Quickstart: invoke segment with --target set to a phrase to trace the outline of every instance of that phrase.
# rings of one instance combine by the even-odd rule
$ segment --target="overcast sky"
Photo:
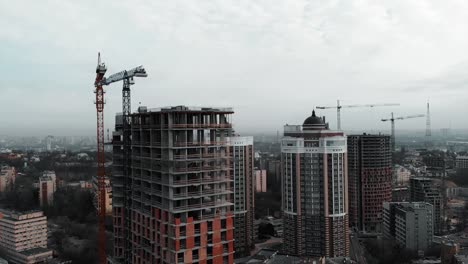
[[[63,0],[45,1],[0,0],[0,134],[21,135],[94,135],[96,124],[93,85],[98,50],[107,65],[109,74],[143,64],[149,75],[147,79],[138,79],[132,89],[133,110],[140,103],[151,108],[170,105],[213,106],[233,106],[236,112],[233,119],[237,130],[243,133],[279,130],[285,124],[300,124],[307,117],[315,106],[336,104],[338,98],[344,104],[383,103],[401,103],[400,107],[344,109],[342,113],[343,129],[368,129],[388,131],[390,124],[379,121],[394,111],[397,115],[424,114],[426,101],[430,99],[433,128],[467,128],[468,100],[468,6],[467,0],[390,0],[386,1],[364,0],[288,0],[152,1],[67,1]],[[121,111],[121,83],[106,88],[106,126],[112,129],[115,112]],[[398,122],[397,129],[425,129],[425,118]],[[326,115],[332,127],[336,126],[336,111],[320,110],[319,115]]]

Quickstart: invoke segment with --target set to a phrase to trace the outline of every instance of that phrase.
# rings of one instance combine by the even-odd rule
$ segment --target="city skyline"
[[[0,230],[0,264],[85,263],[114,264],[201,264],[294,263],[353,264],[468,263],[468,125],[464,120],[468,114],[466,85],[468,81],[468,1],[342,0],[138,1],[0,0],[0,71],[0,111],[3,117],[0,126]]]
[[[110,73],[144,64],[148,72],[148,79],[138,81],[133,88],[132,110],[141,105],[153,106],[186,105],[233,106],[236,113],[235,126],[240,133],[281,130],[284,123],[299,123],[303,113],[310,112],[316,105],[335,105],[338,98],[343,104],[400,103],[401,107],[347,110],[342,113],[343,130],[369,127],[386,132],[390,125],[379,121],[394,112],[398,115],[425,114],[425,102],[430,99],[433,130],[445,127],[468,128],[460,121],[468,112],[460,106],[467,98],[462,89],[467,79],[464,74],[468,65],[468,55],[464,52],[468,39],[465,33],[467,3],[456,1],[437,3],[431,1],[378,3],[357,1],[337,2],[318,1],[314,3],[299,0],[272,5],[268,2],[246,3],[213,2],[185,3],[118,4],[114,2],[44,2],[0,2],[0,21],[9,26],[0,30],[0,54],[3,59],[0,105],[5,117],[0,133],[12,135],[53,134],[93,135],[95,126],[93,83],[97,52],[101,51]],[[115,113],[121,111],[121,88],[119,84],[107,87],[106,128],[112,128]],[[424,129],[424,118],[399,123],[397,129]],[[336,113],[332,110],[318,112],[321,116],[325,115],[332,128],[336,128]],[[42,16],[52,12],[55,16]]]

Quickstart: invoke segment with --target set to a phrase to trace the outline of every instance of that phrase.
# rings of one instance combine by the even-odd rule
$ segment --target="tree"
[[[44,208],[46,215],[50,218],[55,218],[59,216],[66,216],[72,221],[76,221],[79,223],[96,223],[96,213],[93,201],[94,198],[92,193],[90,191],[78,189],[70,188],[64,188],[56,191],[54,195],[54,202],[52,206]]]
[[[271,236],[274,236],[275,232],[274,227],[271,223],[261,223],[259,226],[259,231],[258,229],[259,237]]]

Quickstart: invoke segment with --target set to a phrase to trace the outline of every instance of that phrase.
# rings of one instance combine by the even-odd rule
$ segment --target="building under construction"
[[[186,263],[203,263],[210,264],[233,263],[234,255],[233,172],[232,155],[228,140],[232,132],[230,117],[233,112],[231,108],[197,108],[180,106],[148,110],[144,107],[140,107],[138,113],[131,114],[131,163],[123,162],[122,126],[123,120],[117,115],[115,131],[113,135],[113,157],[114,161],[113,178],[114,258],[121,263],[159,263],[163,264]],[[127,181],[124,174],[126,163],[131,165]],[[127,202],[124,197],[130,197]]]
[[[374,135],[365,134],[361,135],[352,135],[348,136],[348,164],[349,186],[350,208],[350,225],[361,231],[374,233],[375,232],[381,232],[383,202],[388,202],[392,201],[392,163],[391,140],[390,135]]]

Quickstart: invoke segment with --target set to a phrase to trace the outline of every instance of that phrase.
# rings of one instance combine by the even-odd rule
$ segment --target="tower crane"
[[[106,258],[105,247],[106,243],[105,232],[105,169],[104,130],[104,91],[101,83],[107,70],[105,64],[101,62],[100,54],[98,54],[98,63],[96,69],[95,87],[96,101],[95,101],[97,113],[97,167],[98,189],[98,220],[99,224],[98,229],[98,260],[100,264],[106,263]]]
[[[103,264],[107,263],[105,250],[106,246],[105,235],[105,215],[106,211],[105,206],[105,164],[104,141],[104,118],[103,114],[104,106],[104,92],[103,87],[119,81],[123,81],[122,97],[123,131],[123,146],[124,172],[124,198],[125,208],[130,208],[127,206],[128,198],[128,191],[131,191],[129,180],[129,173],[131,149],[131,142],[130,117],[131,105],[130,86],[134,84],[134,77],[147,77],[147,73],[142,65],[127,71],[126,70],[113,74],[106,78],[104,76],[107,70],[105,64],[101,62],[100,55],[98,53],[98,64],[96,70],[95,89],[96,97],[97,121],[97,148],[98,171],[97,175],[98,179],[98,186],[99,204],[98,213],[99,217],[98,242],[99,263]],[[125,212],[125,217],[128,217],[128,212]],[[127,228],[127,236],[129,234]],[[124,221],[129,224],[129,221]]]
[[[337,105],[335,106],[318,106],[315,108],[320,109],[336,109],[337,111],[337,129],[340,130],[341,130],[341,108],[352,108],[367,107],[374,108],[372,107],[391,106],[398,106],[401,104],[395,103],[373,104],[368,104],[348,105],[340,105],[340,100],[337,100]]]
[[[424,114],[412,115],[401,117],[394,117],[394,113],[392,111],[391,116],[391,118],[387,119],[381,119],[382,122],[391,121],[391,135],[392,147],[392,151],[395,152],[395,120],[403,120],[407,119],[423,117],[425,116]]]

